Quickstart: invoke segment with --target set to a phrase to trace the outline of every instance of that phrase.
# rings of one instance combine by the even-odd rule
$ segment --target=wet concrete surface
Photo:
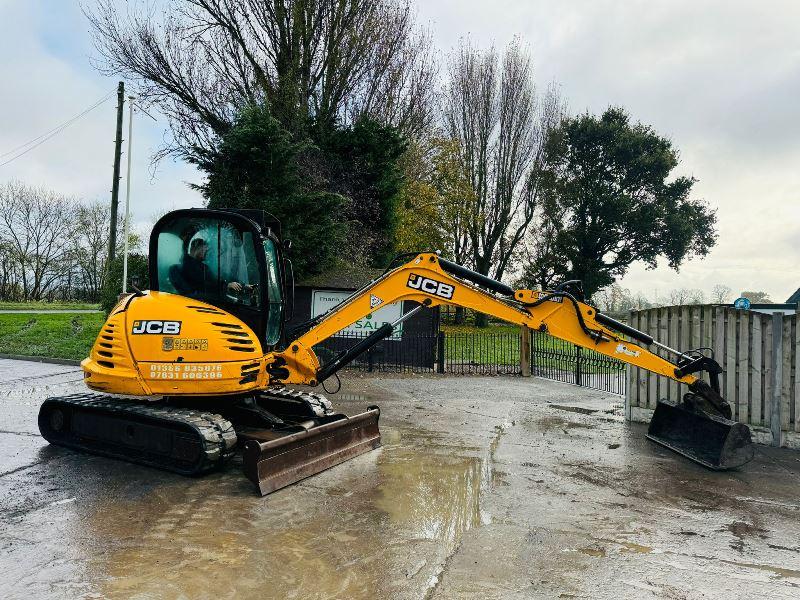
[[[619,397],[538,379],[417,376],[370,378],[351,377],[333,403],[351,415],[376,402],[382,407],[383,448],[261,499],[235,467],[197,480],[48,446],[37,434],[36,413],[43,397],[83,390],[80,371],[73,367],[0,360],[0,598],[799,598],[800,589],[800,452],[759,447],[756,460],[738,472],[712,473],[644,440],[644,426],[624,424]]]

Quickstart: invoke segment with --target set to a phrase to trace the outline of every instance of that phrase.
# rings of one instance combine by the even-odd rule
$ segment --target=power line
[[[97,102],[77,115],[65,122],[39,136],[7,152],[0,154],[0,159],[10,154],[12,154],[40,140],[46,136],[57,133],[59,131],[84,115],[104,102],[114,94],[114,89]]]
[[[57,135],[74,123],[105,102],[117,91],[113,90],[105,96],[79,113],[56,127],[33,139],[5,153],[0,154],[0,158],[13,154],[15,155],[0,164],[0,167],[4,166],[19,158]]]

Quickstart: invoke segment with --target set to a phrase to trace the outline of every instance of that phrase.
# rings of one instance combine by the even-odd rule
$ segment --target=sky
[[[419,22],[430,30],[443,65],[448,51],[467,35],[480,46],[506,46],[516,35],[530,47],[539,86],[557,82],[572,113],[600,113],[610,105],[623,105],[631,116],[671,139],[680,152],[679,173],[697,178],[694,194],[717,210],[719,239],[707,258],[687,261],[676,274],[664,264],[650,271],[635,263],[620,284],[649,297],[666,296],[672,288],[699,288],[708,294],[716,283],[730,286],[736,295],[743,290],[764,290],[776,301],[784,301],[800,284],[800,38],[800,3],[793,0],[757,2],[702,0],[572,0],[568,2],[534,0],[420,0],[417,4]],[[76,0],[0,0],[0,82],[0,155],[66,121],[115,89],[117,79],[100,74],[92,65],[93,49],[87,23]],[[60,134],[15,161],[0,167],[0,182],[15,178],[87,199],[109,201],[115,112],[113,97]],[[186,184],[201,181],[193,167],[169,159],[159,162],[154,172],[149,159],[161,145],[166,124],[138,114],[134,122],[131,187],[132,219],[143,233],[154,216],[173,208],[202,205],[202,198]]]

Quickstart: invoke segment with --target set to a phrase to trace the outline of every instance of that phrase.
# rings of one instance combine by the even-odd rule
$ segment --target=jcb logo
[[[446,299],[450,299],[453,297],[454,289],[452,285],[425,277],[412,273],[408,278],[407,287]]]
[[[132,330],[132,334],[153,334],[176,335],[180,333],[182,321],[145,320],[140,321],[134,321]]]

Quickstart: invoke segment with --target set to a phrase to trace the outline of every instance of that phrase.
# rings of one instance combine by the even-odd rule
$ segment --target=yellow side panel
[[[140,377],[128,345],[126,337],[126,328],[125,313],[120,311],[118,306],[103,326],[88,357],[81,364],[84,371],[85,383],[93,390],[118,394],[147,395],[151,393]]]
[[[100,333],[89,358],[82,363],[86,376],[86,383],[92,389],[113,393],[139,395],[223,395],[240,393],[255,389],[265,384],[264,359],[260,341],[244,322],[220,309],[200,301],[164,292],[148,292],[143,296],[134,298],[117,306]]]

